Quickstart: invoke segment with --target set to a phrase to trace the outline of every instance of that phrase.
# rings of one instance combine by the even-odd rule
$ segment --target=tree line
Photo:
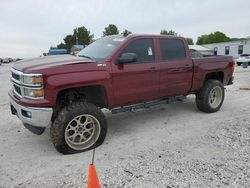
[[[68,52],[70,52],[72,46],[76,44],[81,45],[88,45],[93,42],[94,42],[94,34],[91,34],[91,33],[86,27],[82,26],[77,28],[76,27],[73,31],[73,34],[70,34],[66,36],[65,37],[61,43],[55,46],[51,46],[50,49],[56,48],[63,49],[67,49]],[[116,25],[112,24],[109,24],[108,26],[104,28],[103,35],[104,36],[119,34],[119,32],[119,31]],[[126,36],[133,33],[132,32],[126,29],[124,31],[120,33],[121,34],[125,36]]]
[[[65,37],[61,43],[55,46],[55,47],[51,46],[51,50],[53,48],[67,49],[68,52],[70,52],[72,46],[76,44],[83,45],[87,45],[93,42],[94,40],[94,34],[91,34],[91,33],[86,27],[82,26],[77,28],[73,29],[73,34],[70,34],[66,36]],[[209,34],[205,34],[198,37],[196,44],[199,45],[214,43],[225,42],[236,40],[238,40],[234,38],[230,38],[223,33],[224,32],[217,31]],[[104,28],[103,35],[104,36],[112,35],[117,34],[121,34],[125,36],[126,36],[133,33],[132,32],[126,29],[120,33],[117,26],[113,24],[109,24],[108,26]],[[161,35],[169,35],[180,36],[176,31],[163,29],[160,32]],[[192,38],[186,38],[189,45],[193,45],[194,43]]]

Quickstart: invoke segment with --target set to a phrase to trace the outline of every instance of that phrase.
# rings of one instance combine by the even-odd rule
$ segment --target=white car
[[[239,58],[237,60],[236,58],[237,65],[240,65],[247,62],[250,66],[250,54],[241,54]]]
[[[13,59],[11,58],[5,58],[1,61],[4,63],[8,63],[13,62]]]

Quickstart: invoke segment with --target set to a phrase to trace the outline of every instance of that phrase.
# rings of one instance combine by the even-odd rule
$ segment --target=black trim
[[[165,104],[169,104],[182,103],[186,98],[186,96],[176,96],[176,97],[165,99],[160,100],[152,101],[141,103],[131,105],[120,107],[115,108],[111,109],[112,114],[114,114],[122,112],[137,112],[135,111],[140,109],[147,108],[148,108]]]
[[[36,127],[26,123],[24,123],[24,125],[28,130],[37,135],[41,135],[45,130],[47,128],[43,127]]]
[[[228,84],[228,85],[232,85],[233,83],[234,77],[232,76],[229,81]]]

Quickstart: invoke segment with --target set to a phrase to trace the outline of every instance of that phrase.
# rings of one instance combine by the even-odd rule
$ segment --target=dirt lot
[[[250,187],[250,68],[244,69],[238,67],[235,74],[236,79],[234,85],[227,87],[225,102],[220,111],[212,114],[207,114],[200,112],[196,109],[194,96],[189,96],[183,104],[167,105],[134,113],[123,113],[115,115],[106,112],[109,125],[108,135],[103,145],[96,150],[96,167],[103,187],[189,187]],[[10,114],[7,92],[9,88],[9,71],[10,65],[3,64],[0,68],[0,78],[1,82],[0,93],[0,128],[1,132],[0,141],[0,187],[85,187],[88,165],[91,161],[92,152],[88,152],[65,156],[55,151],[49,137],[49,129],[41,136],[34,135],[24,128],[19,120]]]

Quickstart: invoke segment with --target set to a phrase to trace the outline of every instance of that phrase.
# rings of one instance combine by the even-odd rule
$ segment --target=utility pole
[[[78,28],[76,28],[76,45],[78,45],[78,35],[77,37],[78,33]]]

